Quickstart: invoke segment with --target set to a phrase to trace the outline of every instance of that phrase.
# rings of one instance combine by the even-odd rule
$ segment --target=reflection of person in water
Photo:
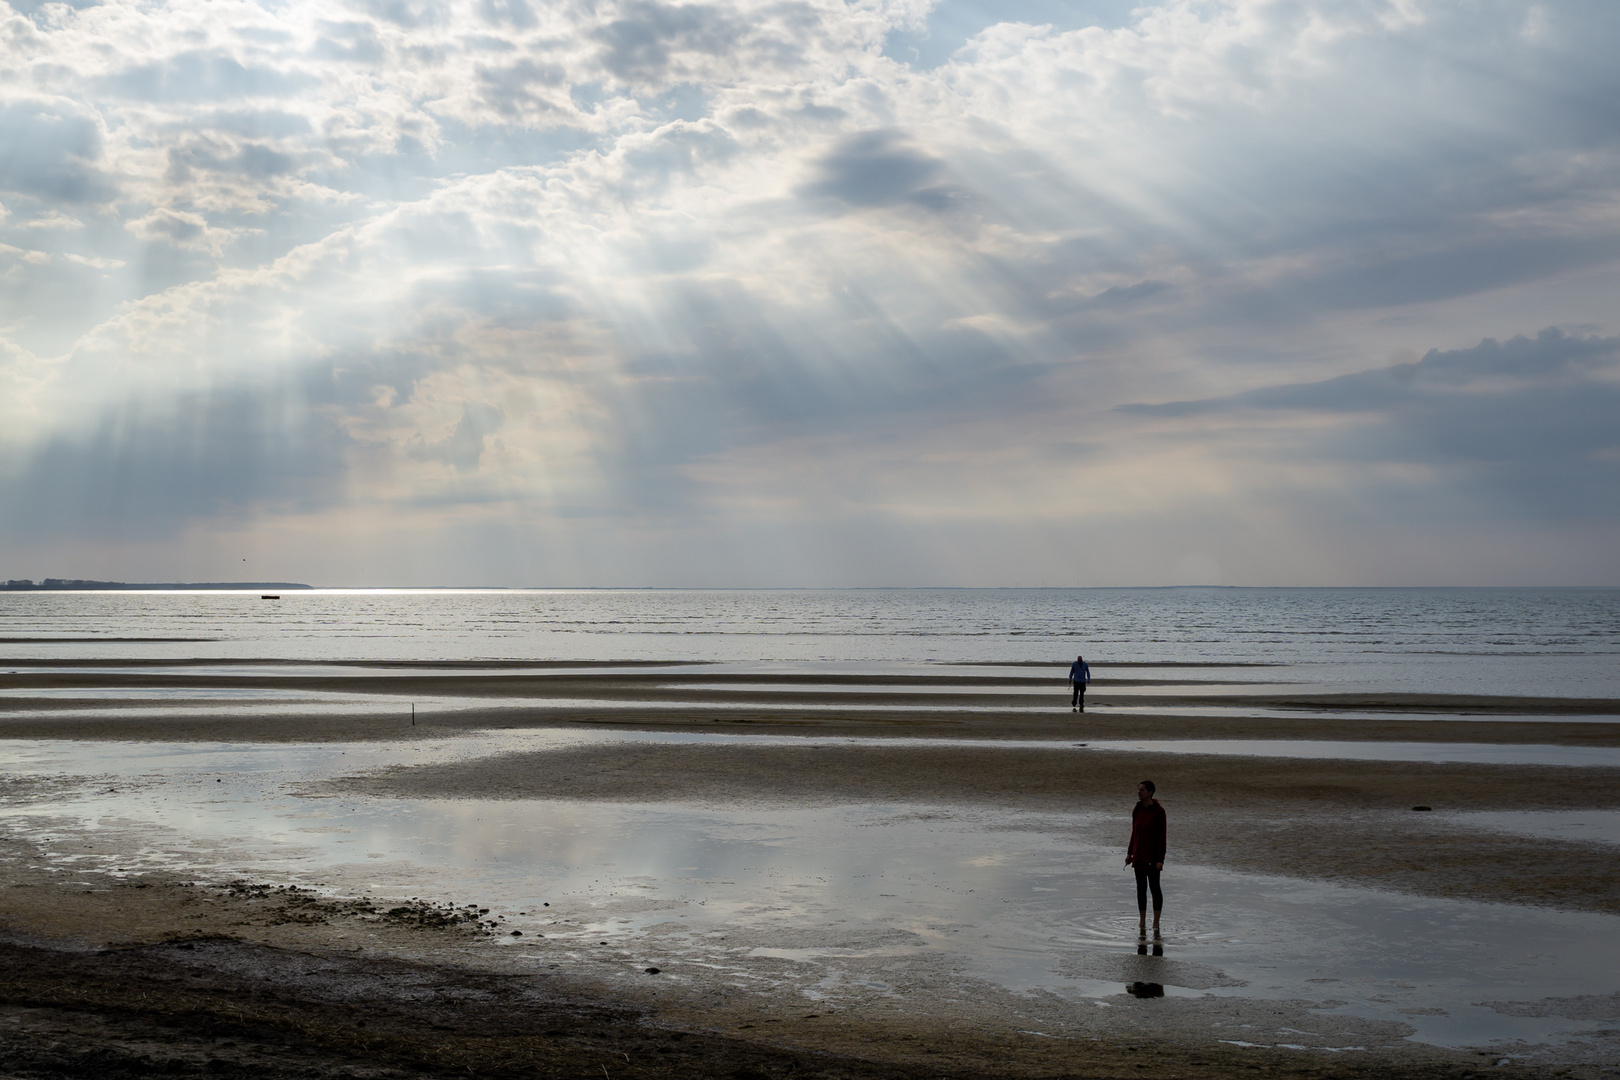
[[[1138,802],[1132,811],[1132,829],[1125,864],[1135,868],[1139,914],[1139,935],[1146,937],[1147,894],[1151,890],[1153,902],[1153,930],[1155,939],[1160,937],[1160,920],[1163,903],[1160,877],[1167,846],[1166,813],[1155,797],[1156,788],[1152,780],[1144,780],[1137,787]]]
[[[1084,711],[1084,696],[1087,684],[1091,679],[1090,667],[1084,661],[1082,656],[1077,656],[1076,660],[1071,666],[1069,673],[1069,679],[1072,689],[1071,708]]]

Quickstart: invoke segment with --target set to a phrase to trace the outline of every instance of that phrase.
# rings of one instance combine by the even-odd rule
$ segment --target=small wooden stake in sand
[[[416,725],[415,703],[414,705],[414,701],[411,706],[411,725],[414,726]]]

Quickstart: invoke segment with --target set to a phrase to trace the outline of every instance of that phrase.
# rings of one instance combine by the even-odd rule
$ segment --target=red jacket
[[[1126,860],[1126,865],[1137,864],[1148,866],[1163,863],[1166,851],[1167,819],[1164,809],[1155,799],[1146,804],[1139,802],[1132,809],[1132,830]]]

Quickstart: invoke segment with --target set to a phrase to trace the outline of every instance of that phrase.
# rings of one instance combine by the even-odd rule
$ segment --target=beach
[[[0,1080],[122,1080],[126,1077],[969,1080],[1528,1077],[1620,1080],[1620,85],[1618,0],[274,0],[3,0],[0,117]]]
[[[1478,1067],[1608,1076],[1618,1061],[1602,1025],[1620,1013],[1613,991],[1520,997],[1504,985],[1495,1016],[1580,1021],[1580,1040],[1446,1045],[1411,1038],[1418,1025],[1457,1011],[1415,982],[1382,994],[1390,1008],[1348,1006],[1331,975],[1247,997],[1253,978],[1210,963],[1209,930],[1185,919],[1185,893],[1252,880],[1317,891],[1298,911],[1348,890],[1375,914],[1381,895],[1608,924],[1620,911],[1612,843],[1479,827],[1479,815],[1547,817],[1619,809],[1617,704],[1609,699],[1298,692],[1263,671],[1098,667],[1085,714],[1068,709],[1062,667],[950,667],[924,674],[730,673],[688,664],[239,663],[68,659],[6,674],[0,734],[17,751],[6,782],[5,905],[10,1055],[50,1055],[60,1075],[89,1075],[94,1060],[251,1063],[263,1075],[449,1072],[557,1074],[1113,1075],[1142,1066],[1174,1075],[1467,1075]],[[310,818],[300,845],[364,829],[340,823],[368,806],[415,807],[488,820],[606,809],[625,830],[691,827],[689,815],[810,834],[913,832],[880,867],[940,838],[988,866],[1003,846],[1116,866],[1084,934],[1064,935],[1066,897],[1021,918],[1023,939],[977,951],[933,943],[974,932],[983,906],[938,904],[921,921],[833,896],[803,905],[782,898],[808,886],[779,864],[773,880],[653,881],[645,873],[524,902],[524,873],[457,888],[453,867],[324,851],[296,863],[255,858],[252,840],[187,844],[154,806],[243,813],[279,798],[260,818]],[[1134,781],[1154,776],[1173,823],[1165,954],[1136,954],[1129,875],[1117,873]],[[1039,976],[994,974],[1003,951]],[[922,872],[937,893],[952,851]],[[711,899],[731,913],[685,922]],[[1167,988],[1158,999],[1126,993],[1136,983]]]

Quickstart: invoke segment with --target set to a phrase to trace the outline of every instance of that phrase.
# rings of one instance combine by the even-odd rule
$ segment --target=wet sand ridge
[[[1123,843],[1122,829],[1136,780],[1153,777],[1171,814],[1175,858],[1243,870],[1370,884],[1419,893],[1620,913],[1620,876],[1614,872],[1614,850],[1601,844],[1526,838],[1460,828],[1446,811],[1620,808],[1620,785],[1613,769],[1242,757],[1076,750],[862,745],[715,745],[616,743],[391,770],[332,782],[318,789],[397,797],[559,799],[793,805],[888,802],[1011,808],[1060,813],[1086,810],[1111,816],[1106,823],[1082,828],[1104,844]],[[1414,812],[1415,803],[1441,811]]]
[[[635,703],[652,700],[684,704],[767,704],[787,707],[811,702],[849,707],[896,705],[936,708],[969,706],[1046,709],[1068,696],[1062,675],[960,674],[743,673],[719,671],[645,671],[646,662],[625,661],[587,665],[563,662],[384,662],[312,664],[257,660],[186,661],[12,660],[0,675],[0,711],[14,708],[12,698],[38,703],[47,699],[26,697],[29,690],[106,692],[115,690],[282,691],[410,697],[526,698],[538,701],[563,698]],[[1274,689],[1248,694],[1200,693],[1198,689],[1241,686],[1256,680],[1234,678],[1097,676],[1087,697],[1091,705],[1194,705],[1311,710],[1466,711],[1483,714],[1620,715],[1620,700],[1602,698],[1382,692],[1321,692]],[[186,667],[220,668],[246,665],[272,669],[264,674],[174,670]],[[1131,695],[1129,688],[1189,688],[1186,694]],[[332,673],[274,672],[275,667],[332,668]],[[908,693],[861,694],[861,687],[910,688]],[[993,694],[998,686],[1019,692]],[[611,671],[583,671],[579,668],[616,668]],[[371,674],[373,669],[394,671],[387,675]],[[1029,692],[1050,688],[1050,695]]]

